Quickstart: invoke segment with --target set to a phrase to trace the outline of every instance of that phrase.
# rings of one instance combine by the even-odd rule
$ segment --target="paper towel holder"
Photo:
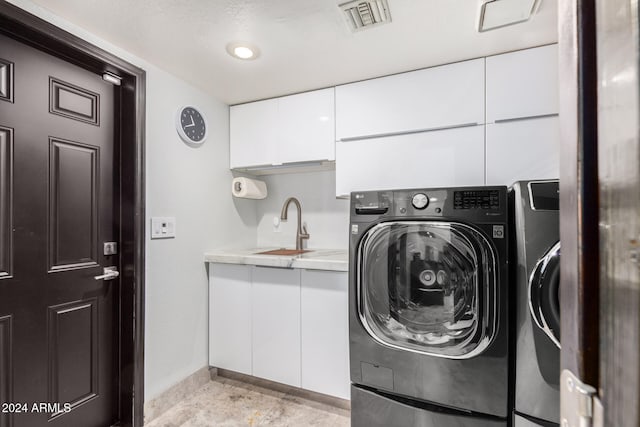
[[[263,199],[267,197],[267,187],[265,182],[247,177],[237,177],[232,180],[231,190],[234,197],[253,199]]]

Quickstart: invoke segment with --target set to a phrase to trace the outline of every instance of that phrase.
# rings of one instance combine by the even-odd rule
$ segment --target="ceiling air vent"
[[[357,31],[374,26],[391,22],[391,17],[387,0],[377,0],[361,1],[357,0],[341,4],[339,7],[344,11],[348,24],[352,31]]]

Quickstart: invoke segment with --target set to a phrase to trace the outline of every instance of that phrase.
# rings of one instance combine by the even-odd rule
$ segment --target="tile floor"
[[[206,384],[189,398],[178,403],[171,409],[144,426],[147,427],[179,427],[238,426],[289,426],[348,427],[350,423],[350,415],[348,410],[343,409],[284,393],[267,389],[235,380],[216,376],[212,381]]]

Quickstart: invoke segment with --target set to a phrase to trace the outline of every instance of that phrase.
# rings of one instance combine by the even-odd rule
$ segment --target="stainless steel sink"
[[[298,255],[303,253],[312,252],[311,250],[306,250],[290,249],[280,248],[282,249],[278,249],[260,252],[254,253],[256,254],[267,255],[278,255],[285,256]]]

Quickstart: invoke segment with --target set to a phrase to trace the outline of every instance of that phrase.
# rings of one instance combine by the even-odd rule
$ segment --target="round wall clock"
[[[183,141],[189,144],[201,144],[206,140],[207,134],[207,126],[206,121],[202,113],[196,108],[192,106],[186,106],[179,109],[176,118],[176,130]]]

